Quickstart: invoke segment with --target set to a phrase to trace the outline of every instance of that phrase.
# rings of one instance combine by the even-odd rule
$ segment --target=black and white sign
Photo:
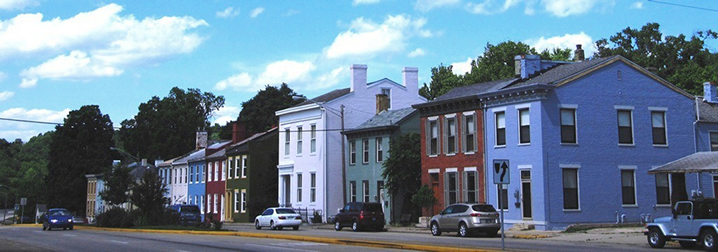
[[[508,184],[510,183],[509,174],[510,174],[509,167],[509,160],[505,159],[494,159],[493,162],[494,166],[492,171],[493,171],[494,184]]]

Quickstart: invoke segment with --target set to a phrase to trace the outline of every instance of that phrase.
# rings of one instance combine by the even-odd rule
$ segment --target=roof
[[[377,115],[371,118],[352,130],[348,130],[344,131],[344,134],[348,134],[361,132],[374,129],[387,127],[398,126],[400,122],[414,113],[417,110],[410,107],[396,110],[389,110],[383,111]]]
[[[188,161],[193,161],[195,160],[204,158],[205,154],[205,149],[199,149],[201,150],[196,150],[192,152],[191,152],[183,157],[174,161],[173,164],[184,164],[190,162]]]
[[[206,160],[223,159],[225,156],[225,152],[226,148],[223,148],[218,151],[210,155],[205,157]]]
[[[687,173],[710,172],[718,172],[718,152],[698,152],[654,168],[648,171],[649,174],[662,173]]]
[[[296,107],[314,103],[321,103],[330,101],[350,93],[350,88],[345,88],[343,89],[337,89],[324,94],[314,98],[305,100],[305,101],[298,104],[293,107]]]
[[[228,150],[224,153],[228,152],[231,152],[236,149],[236,147],[243,145],[247,143],[263,136],[277,130],[278,128],[279,127],[274,127],[264,132],[257,133],[237,143],[231,145],[227,147]]]
[[[500,90],[518,80],[518,78],[509,78],[505,79],[480,83],[464,86],[454,88],[442,95],[431,101],[425,104],[437,103],[441,103],[445,101],[454,100],[458,100],[466,98],[474,98],[477,94],[491,92]]]
[[[207,149],[217,149],[222,148],[231,141],[221,141],[216,143],[215,143],[208,146]]]
[[[714,103],[711,103],[697,99],[696,98],[696,103],[698,103],[697,107],[698,111],[698,121],[701,122],[714,122],[718,123],[718,104]]]
[[[544,72],[543,72],[536,76],[528,79],[517,82],[510,87],[517,87],[527,86],[535,84],[555,84],[570,77],[578,75],[594,67],[621,56],[610,56],[612,57],[600,58],[595,58],[591,60],[567,64],[559,65]]]

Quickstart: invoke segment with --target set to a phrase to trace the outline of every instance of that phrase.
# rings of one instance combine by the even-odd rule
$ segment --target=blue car
[[[63,230],[69,229],[73,230],[74,226],[73,217],[71,213],[67,209],[61,208],[53,208],[48,210],[46,214],[41,217],[42,220],[43,230],[50,230],[53,228],[63,228]]]

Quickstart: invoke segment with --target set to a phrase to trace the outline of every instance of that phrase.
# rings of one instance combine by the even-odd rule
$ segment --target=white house
[[[427,101],[418,94],[418,68],[408,67],[403,68],[403,86],[387,78],[367,83],[367,65],[352,65],[351,70],[351,87],[332,91],[289,108],[275,112],[279,119],[279,148],[278,177],[279,189],[278,193],[279,205],[308,209],[310,213],[314,210],[320,211],[324,222],[328,216],[336,214],[338,208],[342,208],[347,197],[343,186],[342,123],[344,129],[351,129],[366,121],[375,115],[378,96],[388,98],[388,105],[390,110],[409,107],[413,104],[422,103]]]

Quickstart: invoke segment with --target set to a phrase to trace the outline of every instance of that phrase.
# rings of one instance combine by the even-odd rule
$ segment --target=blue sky
[[[609,37],[627,27],[639,28],[649,22],[658,22],[664,35],[691,34],[700,30],[715,29],[715,11],[670,5],[681,4],[716,10],[718,3],[711,1],[683,0],[640,1],[636,0],[432,0],[265,1],[195,0],[156,1],[41,0],[0,0],[0,118],[55,122],[61,122],[68,112],[90,104],[99,105],[104,114],[108,114],[115,125],[134,116],[140,103],[148,101],[152,96],[165,97],[172,87],[196,88],[226,97],[226,104],[211,120],[221,124],[237,117],[243,103],[267,85],[275,86],[285,82],[298,93],[312,97],[334,89],[349,87],[350,64],[367,64],[369,82],[387,77],[401,84],[401,71],[404,66],[419,67],[419,85],[430,82],[431,67],[451,64],[459,74],[467,71],[468,62],[482,53],[487,43],[496,44],[509,40],[520,41],[541,49],[558,47],[574,49],[576,44],[583,44],[588,56],[594,51],[593,41]],[[54,126],[0,120],[0,138],[29,140],[32,136],[51,130]],[[711,40],[710,50],[716,53],[716,42]]]

